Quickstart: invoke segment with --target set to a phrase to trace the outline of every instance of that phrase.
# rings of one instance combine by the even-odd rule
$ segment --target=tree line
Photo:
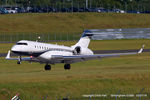
[[[15,6],[28,7],[28,6],[35,7],[46,7],[63,8],[75,7],[79,8],[83,7],[90,8],[102,7],[108,9],[114,9],[131,10],[146,11],[150,11],[150,0],[0,0],[0,5],[2,6],[4,5]]]

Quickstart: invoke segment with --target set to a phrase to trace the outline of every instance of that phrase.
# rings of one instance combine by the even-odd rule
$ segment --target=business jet
[[[127,55],[138,54],[142,53],[144,46],[137,52],[123,53],[103,54],[94,54],[93,51],[88,48],[91,38],[91,37],[95,34],[88,30],[85,30],[78,42],[74,45],[70,47],[65,46],[61,45],[51,44],[43,43],[36,41],[34,41],[22,40],[18,42],[9,50],[7,55],[6,58],[8,60],[17,60],[17,64],[21,64],[22,61],[37,62],[46,64],[45,65],[44,70],[51,70],[51,65],[53,64],[60,63],[64,63],[64,69],[67,70],[71,69],[71,65],[70,64],[89,60],[98,59],[110,57],[114,57],[123,55]],[[18,58],[11,58],[10,55],[11,51],[12,52],[18,55]],[[23,56],[28,56],[26,57],[21,57]]]

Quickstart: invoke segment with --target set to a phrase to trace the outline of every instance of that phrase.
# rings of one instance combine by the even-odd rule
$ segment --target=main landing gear
[[[64,67],[65,70],[70,70],[71,69],[71,65],[69,64],[65,64]],[[46,72],[47,70],[51,70],[51,65],[46,64],[45,67]]]
[[[65,64],[64,67],[65,70],[70,70],[71,69],[71,65],[69,64]]]
[[[47,64],[45,66],[45,70],[51,70],[51,66]]]

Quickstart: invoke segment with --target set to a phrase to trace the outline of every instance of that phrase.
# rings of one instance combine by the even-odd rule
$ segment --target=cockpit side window
[[[16,43],[16,45],[29,45],[26,43]]]

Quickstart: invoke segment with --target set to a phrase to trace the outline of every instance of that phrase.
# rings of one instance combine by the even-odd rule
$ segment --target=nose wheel
[[[17,62],[17,64],[21,64],[21,56],[17,57],[19,58]]]
[[[45,68],[46,72],[47,70],[51,70],[51,66],[47,64],[46,63]]]
[[[17,64],[21,64],[21,61],[17,61]]]
[[[65,64],[64,67],[65,70],[70,70],[71,69],[71,65],[69,64]]]

